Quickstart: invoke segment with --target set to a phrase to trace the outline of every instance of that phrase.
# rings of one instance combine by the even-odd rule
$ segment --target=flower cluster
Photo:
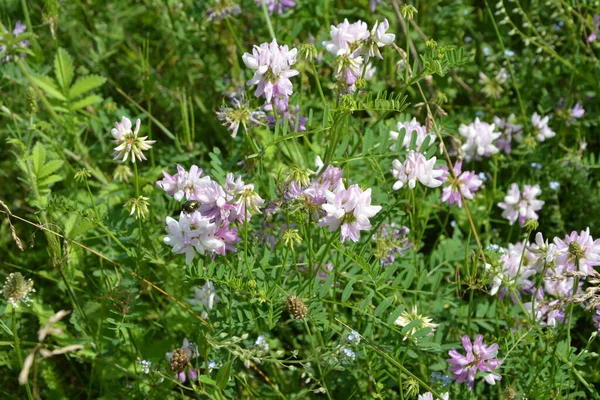
[[[523,125],[516,123],[516,118],[515,114],[511,114],[507,119],[499,118],[501,117],[494,116],[493,120],[495,125],[501,132],[500,137],[496,140],[495,144],[498,149],[505,152],[506,154],[510,154],[512,150],[511,145],[513,140],[519,143],[523,141]]]
[[[266,5],[268,10],[271,15],[276,11],[278,14],[282,14],[284,12],[288,9],[296,6],[296,2],[292,0],[256,0],[257,5],[262,6],[263,2]]]
[[[376,244],[374,255],[380,259],[380,264],[383,266],[391,265],[395,261],[396,257],[402,257],[409,249],[413,247],[413,243],[409,241],[408,235],[410,231],[409,227],[403,226],[398,228],[394,223],[390,224],[382,224],[377,232],[373,234],[373,239]]]
[[[271,43],[264,43],[259,46],[254,46],[252,54],[246,52],[242,57],[246,66],[255,71],[253,78],[246,83],[250,86],[257,86],[255,96],[265,98],[266,102],[263,110],[270,113],[266,115],[262,114],[272,129],[275,125],[276,120],[280,119],[289,124],[294,131],[301,132],[306,129],[307,118],[300,115],[298,105],[291,113],[289,109],[289,98],[293,93],[293,87],[289,78],[298,75],[298,71],[290,68],[296,63],[297,51],[296,47],[290,50],[287,45],[279,46],[275,38]],[[260,115],[254,114],[254,119]],[[284,2],[278,2],[280,6]]]
[[[375,206],[371,205],[371,189],[363,190],[356,184],[351,185],[346,189],[343,182],[341,180],[332,191],[326,191],[325,196],[327,202],[321,206],[326,213],[324,217],[319,220],[319,225],[328,227],[329,232],[333,232],[337,230],[341,227],[341,241],[342,243],[347,239],[358,243],[360,236],[360,231],[365,230],[369,230],[371,226],[369,219],[374,216],[381,210],[382,206]]]
[[[21,273],[16,272],[14,273],[10,273],[6,279],[2,289],[0,292],[4,297],[12,306],[14,308],[18,308],[19,302],[29,306],[31,300],[29,296],[31,292],[35,292],[33,285],[33,281],[30,279],[25,279]]]
[[[546,139],[554,137],[556,134],[548,125],[549,120],[548,116],[543,117],[538,114],[534,112],[531,118],[531,123],[533,127],[535,137],[539,142],[543,142]]]
[[[214,0],[215,2],[214,7],[211,7],[206,10],[206,17],[207,21],[214,21],[212,20],[220,21],[232,15],[238,15],[241,13],[241,9],[239,5],[233,3],[229,0]]]
[[[214,285],[211,281],[207,281],[201,288],[194,287],[194,298],[188,300],[190,304],[195,305],[202,304],[204,309],[201,314],[201,317],[205,319],[208,317],[208,312],[220,301],[220,297],[216,293]]]
[[[535,199],[542,193],[539,185],[524,185],[522,193],[519,188],[519,187],[516,183],[512,183],[506,197],[504,197],[504,201],[499,203],[498,206],[503,209],[502,216],[509,220],[510,225],[512,225],[518,220],[520,225],[524,226],[526,219],[538,220],[538,215],[536,211],[540,211],[545,201]]]
[[[502,254],[497,265],[485,265],[492,278],[491,295],[499,293],[501,298],[509,291],[514,302],[523,294],[531,295],[533,300],[524,304],[525,309],[532,314],[535,320],[543,325],[554,326],[559,322],[563,322],[565,313],[564,308],[564,302],[576,295],[581,293],[581,287],[587,278],[596,276],[595,266],[600,265],[600,240],[594,240],[590,234],[589,229],[579,232],[574,231],[563,238],[555,237],[552,241],[544,240],[541,231],[536,234],[534,243],[519,243],[500,250]],[[543,274],[543,286],[534,288],[533,277],[537,274]],[[577,279],[579,283],[576,287]]]
[[[280,46],[274,38],[271,43],[264,43],[259,46],[254,46],[252,53],[245,53],[242,58],[246,66],[254,71],[254,76],[246,84],[250,86],[257,86],[255,92],[255,96],[265,98],[267,104],[274,100],[276,108],[280,111],[286,109],[289,97],[293,92],[293,87],[289,78],[298,75],[298,71],[290,68],[296,63],[297,48],[289,49],[287,45]]]
[[[418,313],[417,305],[415,305],[410,312],[406,310],[402,312],[400,316],[395,320],[394,324],[399,326],[404,327],[410,324],[413,326],[405,332],[403,340],[410,338],[418,331],[425,328],[431,328],[431,329],[427,336],[431,336],[435,333],[435,329],[440,325],[438,324],[432,323],[432,319],[424,316]],[[419,321],[418,324],[411,324],[415,321]]]
[[[14,28],[12,32],[12,37],[5,37],[0,35],[0,42],[4,42],[6,39],[12,43],[12,49],[24,49],[28,48],[30,43],[29,40],[17,40],[18,36],[24,34],[27,28],[21,21],[17,21]],[[11,60],[13,56],[9,54],[0,58],[0,62],[7,62]],[[3,44],[0,44],[0,53],[7,51],[7,46]],[[2,24],[0,27],[0,33],[8,31]],[[21,53],[20,57],[24,59],[25,53]]]
[[[494,78],[490,78],[482,72],[479,72],[479,83],[482,84],[482,91],[486,97],[496,99],[500,97],[504,91],[501,85],[505,84],[509,76],[505,68],[501,68],[496,74]]]
[[[479,160],[483,157],[488,157],[499,152],[499,150],[494,143],[501,135],[501,133],[496,131],[496,125],[483,122],[476,118],[475,121],[468,125],[461,124],[459,128],[459,133],[467,140],[461,147],[465,160],[470,161],[474,159]]]
[[[346,19],[336,26],[332,25],[330,30],[331,40],[322,42],[328,52],[337,57],[334,62],[335,70],[335,77],[341,82],[345,83],[348,93],[354,92],[356,81],[360,78],[367,79],[369,74],[366,72],[371,68],[368,62],[369,58],[374,57],[383,58],[380,52],[379,48],[392,44],[395,39],[395,35],[387,32],[389,28],[389,22],[385,18],[383,22],[376,21],[370,32],[366,23],[360,20],[352,24]]]
[[[437,158],[434,156],[428,160],[422,153],[411,150],[407,153],[405,162],[401,163],[398,159],[393,160],[392,167],[393,165],[392,174],[397,180],[393,185],[393,189],[397,190],[407,185],[410,189],[414,189],[417,181],[426,186],[432,188],[438,187],[442,185],[442,180],[438,180],[444,173],[443,169],[434,168]]]
[[[202,177],[202,170],[193,165],[188,173],[182,166],[177,165],[178,173],[173,175],[163,172],[164,178],[157,182],[157,186],[172,196],[178,201],[185,199],[193,202],[196,206],[192,211],[183,209],[178,220],[170,217],[166,217],[168,235],[164,238],[164,242],[172,247],[174,253],[186,255],[186,263],[190,264],[196,253],[203,254],[207,253],[224,255],[228,251],[236,250],[233,245],[239,241],[237,226],[248,222],[251,218],[251,211],[260,213],[259,207],[265,202],[254,190],[254,185],[244,183],[240,177],[235,178],[232,173],[228,173],[224,187],[207,176]]]
[[[426,138],[429,138],[428,145],[430,146],[436,141],[436,136],[432,133],[427,132],[427,128],[419,123],[414,117],[411,121],[397,122],[397,128],[398,132],[391,130],[389,135],[391,140],[398,142],[400,137],[400,133],[404,129],[404,134],[400,148],[419,151],[425,151],[428,149],[421,149],[422,145]],[[410,144],[414,135],[415,137],[415,147],[410,149]],[[398,143],[394,143],[389,150],[396,151]]]
[[[454,349],[449,351],[450,359],[446,360],[451,365],[450,370],[454,375],[455,382],[466,383],[471,391],[474,386],[475,380],[478,371],[484,373],[483,378],[488,384],[492,385],[501,380],[501,376],[495,372],[504,360],[496,358],[498,351],[498,344],[493,344],[487,347],[483,342],[483,335],[477,335],[473,344],[469,336],[464,335],[462,339],[462,344],[466,354],[465,356]]]
[[[149,150],[156,141],[154,140],[146,140],[148,136],[142,137],[138,137],[138,133],[140,128],[140,119],[136,120],[135,128],[132,131],[132,122],[127,118],[123,116],[121,122],[116,122],[115,127],[110,131],[114,139],[112,142],[118,146],[114,148],[114,160],[120,160],[125,163],[129,157],[132,163],[136,163],[136,157],[139,161],[146,160],[143,151]]]
[[[483,182],[475,172],[471,171],[462,171],[462,161],[455,162],[453,168],[453,175],[449,174],[446,167],[444,167],[444,173],[439,179],[444,182],[449,182],[449,185],[445,187],[442,192],[441,200],[451,205],[456,203],[458,207],[462,207],[463,197],[470,200],[474,198],[474,193],[479,189]]]
[[[249,125],[259,125],[264,124],[265,114],[263,111],[251,109],[245,100],[243,95],[238,98],[233,96],[232,99],[233,107],[222,105],[216,113],[217,117],[230,132],[234,139],[237,135],[240,125],[242,126],[247,133]]]

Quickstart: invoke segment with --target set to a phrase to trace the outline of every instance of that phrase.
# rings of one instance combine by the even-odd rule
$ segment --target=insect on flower
[[[190,214],[194,212],[199,208],[201,204],[199,201],[195,200],[188,200],[182,205],[181,212],[185,212],[186,214]]]

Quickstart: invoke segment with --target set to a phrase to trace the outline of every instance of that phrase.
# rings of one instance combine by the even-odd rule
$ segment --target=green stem
[[[272,39],[276,38],[273,28],[268,10],[266,4],[267,3],[263,0],[261,3],[263,14],[263,16],[267,25],[268,30],[270,35]]]
[[[18,335],[17,327],[16,314],[16,310],[14,306],[12,309],[12,328],[14,339],[15,349],[17,353],[17,357],[21,370],[23,367],[23,361],[20,347],[20,343]],[[25,385],[28,397],[29,400],[33,400],[33,396],[29,384],[28,379],[25,383]]]

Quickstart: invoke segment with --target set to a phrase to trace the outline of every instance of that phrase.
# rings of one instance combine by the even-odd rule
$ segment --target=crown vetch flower
[[[409,148],[413,134],[416,135],[415,148],[412,150],[420,151],[420,150],[425,138],[429,138],[429,145],[433,144],[437,138],[433,133],[428,133],[426,127],[422,125],[414,118],[410,121],[398,122],[397,127],[398,132],[394,131],[390,131],[389,138],[395,142],[399,140],[400,132],[404,127],[405,133],[402,143],[400,144],[400,148]],[[390,150],[395,151],[397,148],[397,142],[390,147]]]
[[[507,119],[503,119],[496,116],[494,116],[493,121],[496,126],[501,132],[501,136],[496,140],[495,144],[500,150],[505,152],[506,154],[510,154],[512,150],[511,145],[513,140],[520,143],[523,139],[523,125],[516,123],[516,116],[512,113]]]
[[[411,150],[408,152],[406,160],[402,163],[397,159],[392,162],[392,174],[397,180],[392,187],[395,191],[406,185],[411,189],[415,188],[417,180],[426,186],[432,188],[439,187],[443,181],[436,179],[443,175],[443,170],[434,168],[436,160],[435,156],[427,160],[423,154]]]
[[[194,298],[188,300],[190,304],[195,305],[200,303],[204,305],[204,309],[201,314],[202,318],[206,319],[210,310],[220,301],[220,297],[217,294],[215,290],[214,284],[209,280],[200,288],[194,286]]]
[[[469,171],[462,172],[462,161],[456,161],[453,168],[455,179],[446,171],[442,177],[442,180],[447,180],[451,183],[443,189],[441,199],[443,202],[448,201],[449,206],[455,203],[460,207],[462,207],[462,197],[469,200],[473,199],[475,192],[479,189],[483,182],[475,172]]]
[[[132,131],[132,122],[127,118],[123,116],[121,122],[116,122],[115,127],[110,131],[114,139],[113,142],[118,146],[114,148],[114,156],[113,160],[121,160],[125,163],[130,156],[132,164],[137,160],[147,160],[142,151],[149,150],[156,141],[154,140],[146,140],[148,136],[142,137],[138,137],[141,120],[137,118],[135,127]]]
[[[171,175],[164,171],[162,171],[164,178],[155,184],[167,193],[175,198],[175,200],[180,201],[185,198],[187,200],[197,200],[202,193],[204,188],[211,180],[209,176],[201,177],[203,170],[197,166],[193,164],[188,173],[180,164],[177,164],[177,174]]]
[[[369,218],[373,217],[381,210],[382,206],[371,206],[371,189],[363,190],[356,185],[351,185],[347,190],[341,181],[340,181],[337,187],[333,191],[326,191],[326,197],[327,203],[322,205],[323,210],[326,212],[326,216],[319,220],[319,225],[328,227],[329,232],[335,231],[341,227],[341,243],[348,239],[355,242],[359,240],[361,230],[367,230],[371,228]]]
[[[557,252],[555,263],[563,271],[579,271],[586,274],[593,274],[596,266],[600,265],[600,239],[594,240],[590,233],[589,226],[587,229],[578,233],[574,231],[569,235],[565,236],[564,240],[558,238],[554,238],[554,242],[556,246]]]
[[[541,194],[541,192],[539,185],[524,185],[522,194],[517,184],[513,182],[503,202],[499,203],[498,206],[503,209],[502,216],[509,220],[510,225],[512,225],[518,220],[520,225],[524,226],[526,220],[529,219],[536,220],[539,218],[536,212],[542,209],[544,202],[535,198]]]
[[[376,57],[383,59],[381,54],[379,48],[393,43],[395,39],[395,34],[387,33],[389,27],[389,23],[387,19],[384,19],[383,22],[376,21],[371,31],[369,36],[359,48],[355,52],[356,55],[364,55],[367,57]]]
[[[479,160],[483,157],[488,157],[499,152],[499,149],[495,146],[494,142],[500,137],[501,133],[496,131],[496,125],[480,121],[478,117],[469,125],[460,124],[459,133],[467,140],[461,147],[466,161],[470,161],[473,159]]]
[[[257,86],[255,92],[255,96],[259,97],[263,96],[268,104],[274,98],[278,98],[287,99],[293,92],[293,87],[289,78],[298,75],[299,71],[289,68],[296,63],[297,48],[289,49],[287,45],[279,46],[275,38],[269,43],[264,43],[259,46],[254,46],[252,53],[245,53],[242,58],[246,66],[255,71],[253,77],[246,84],[250,86]]]
[[[168,235],[163,238],[164,243],[172,247],[172,252],[186,255],[186,264],[190,264],[193,260],[197,251],[201,255],[207,253],[216,252],[225,246],[224,241],[216,236],[218,228],[209,218],[196,211],[190,214],[182,212],[178,221],[170,217],[166,216],[166,228]]]
[[[267,7],[271,16],[275,10],[278,14],[282,14],[284,12],[289,8],[297,6],[295,2],[291,0],[256,0],[257,6],[261,6],[264,2]]]
[[[415,321],[419,321],[421,323],[414,326],[407,331],[404,336],[403,341],[415,334],[419,330],[425,328],[431,328],[431,330],[427,336],[433,336],[435,330],[439,325],[432,322],[431,318],[424,316],[418,313],[418,309],[415,304],[410,312],[406,310],[402,312],[400,316],[395,320],[394,324],[403,327],[408,325]]]
[[[493,344],[489,346],[484,345],[482,335],[477,335],[474,344],[468,336],[464,335],[462,339],[462,344],[467,355],[463,355],[454,349],[448,351],[451,358],[446,361],[451,365],[449,369],[454,375],[456,382],[467,384],[470,391],[474,387],[475,379],[478,370],[486,374],[483,377],[488,384],[492,385],[501,380],[501,376],[495,372],[504,360],[496,358],[498,350],[498,344]]]
[[[337,56],[344,54],[351,54],[361,46],[363,41],[369,37],[370,33],[367,24],[360,20],[351,24],[346,18],[344,21],[336,26],[332,25],[330,29],[331,41],[324,41],[323,44],[328,52]]]
[[[499,298],[503,299],[511,286],[526,293],[533,294],[534,284],[529,278],[536,274],[536,270],[531,266],[536,259],[535,256],[528,251],[523,252],[524,243],[519,243],[509,245],[507,249],[502,249],[503,253],[499,260],[500,264],[498,270],[493,271],[488,263],[485,268],[490,271],[493,277],[493,283],[489,294],[494,295],[499,292]],[[518,302],[513,297],[513,302]]]
[[[26,32],[27,26],[20,21],[17,21],[14,28],[12,32],[12,37],[14,39]],[[30,40],[21,40],[17,42],[12,42],[12,49],[19,51],[18,48],[25,49],[29,47]],[[10,61],[14,57],[9,54],[4,57],[0,58],[0,62],[4,63]],[[6,52],[6,46],[0,44],[0,53]],[[3,31],[7,31],[7,29],[2,25],[0,30],[0,34]],[[22,60],[25,56],[25,52],[20,54]],[[0,42],[5,38],[0,35]]]
[[[223,121],[222,125],[227,127],[230,132],[234,139],[237,135],[240,125],[244,126],[244,131],[248,132],[248,125],[261,125],[265,119],[265,113],[262,111],[252,110],[245,101],[243,94],[240,99],[233,97],[232,99],[233,107],[225,106],[221,106],[216,113],[218,120]]]
[[[548,126],[549,118],[548,116],[543,117],[538,114],[535,111],[531,118],[531,121],[536,139],[540,142],[542,142],[546,139],[554,137],[557,134]]]

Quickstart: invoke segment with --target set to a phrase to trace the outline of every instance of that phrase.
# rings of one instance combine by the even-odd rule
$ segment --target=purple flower
[[[498,343],[486,347],[483,343],[483,335],[477,335],[473,345],[468,335],[464,335],[462,339],[462,344],[467,355],[463,355],[454,349],[449,351],[450,359],[446,360],[451,365],[449,369],[455,375],[454,378],[458,383],[467,383],[470,391],[474,386],[475,378],[478,371],[485,373],[483,377],[488,384],[492,385],[501,380],[501,376],[493,372],[502,364],[503,360],[495,358],[498,351]]]
[[[185,198],[187,200],[193,199],[197,200],[206,186],[211,180],[209,176],[201,177],[203,170],[195,165],[192,165],[189,172],[185,170],[179,163],[177,166],[177,174],[170,175],[165,171],[163,171],[164,178],[155,184],[167,193],[175,198],[175,200],[180,201]]]
[[[233,4],[229,1],[215,0],[215,6],[207,9],[206,13],[207,21],[211,21],[215,20],[220,21],[232,15],[238,15],[241,13],[241,9],[239,5]]]
[[[254,46],[252,53],[245,53],[242,58],[246,66],[255,71],[253,78],[248,81],[246,85],[253,86],[257,86],[255,96],[259,97],[263,96],[268,104],[274,98],[288,98],[293,92],[292,82],[288,78],[298,75],[299,71],[289,68],[296,63],[297,48],[289,50],[287,45],[281,46],[278,45],[275,38],[271,43],[264,43],[259,46]]]
[[[585,114],[585,110],[579,102],[575,104],[575,105],[570,111],[570,115],[571,119],[577,119],[581,118]]]
[[[361,230],[367,230],[371,228],[369,218],[373,217],[381,210],[382,206],[371,206],[371,189],[363,190],[356,185],[351,185],[347,190],[341,180],[337,187],[333,191],[326,191],[325,195],[327,203],[322,205],[323,210],[326,212],[326,216],[319,220],[319,226],[327,226],[330,233],[335,231],[341,227],[341,241],[342,243],[347,239],[358,243]]]
[[[256,0],[257,6],[261,6],[263,2],[267,7],[271,16],[275,10],[278,14],[282,14],[284,12],[289,8],[297,6],[295,2],[291,0]]]
[[[462,161],[457,161],[454,165],[454,178],[446,172],[440,179],[445,180],[450,180],[450,184],[443,189],[441,199],[443,202],[448,201],[449,206],[455,203],[460,207],[462,207],[462,198],[471,200],[474,196],[474,194],[479,188],[483,182],[475,172],[469,171],[462,172]]]
[[[594,267],[600,265],[600,239],[594,240],[590,234],[589,227],[584,231],[578,233],[574,231],[569,235],[565,236],[564,240],[557,238],[553,238],[557,249],[557,255],[555,261],[556,265],[563,271],[578,271],[587,274],[594,274]]]
[[[12,32],[12,37],[16,38],[26,32],[27,26],[20,21],[17,21],[14,28]],[[12,45],[12,49],[17,49],[21,48],[24,49],[28,47],[30,43],[29,40],[20,40],[20,41]],[[7,62],[11,60],[13,56],[7,54],[7,56],[0,58],[0,62]],[[0,44],[0,53],[6,52],[6,46]],[[0,33],[7,30],[2,24],[0,28]],[[25,53],[21,53],[20,57],[22,60],[25,56]],[[5,38],[0,35],[0,42]]]
[[[594,27],[594,29],[587,39],[587,42],[590,43],[596,40],[597,38],[600,27],[600,15],[594,15],[592,23]]]
[[[504,198],[504,202],[499,203],[498,206],[503,209],[502,216],[509,220],[510,225],[512,225],[518,220],[521,226],[524,226],[526,220],[529,219],[537,220],[539,218],[536,212],[542,208],[544,201],[538,200],[535,198],[542,193],[539,185],[524,185],[523,192],[521,193],[517,184],[513,182],[507,194]]]
[[[593,321],[594,319],[596,329],[600,332],[600,306],[597,306],[596,309],[596,314],[597,315],[593,316]]]
[[[506,119],[502,119],[496,116],[494,116],[493,120],[495,125],[501,132],[501,136],[496,140],[495,144],[498,149],[505,152],[506,154],[510,154],[512,150],[511,145],[512,141],[521,142],[523,139],[522,133],[523,131],[523,125],[520,124],[516,124],[516,118],[514,114],[512,114]]]
[[[471,161],[472,159],[479,160],[483,157],[488,157],[499,152],[499,149],[496,147],[494,142],[501,136],[501,133],[497,132],[495,124],[490,124],[485,122],[481,122],[477,116],[474,122],[468,125],[461,124],[459,128],[459,132],[467,141],[461,146],[461,150],[464,154],[465,161]]]
[[[410,230],[406,225],[399,228],[398,229],[394,223],[390,224],[382,224],[379,230],[373,234],[373,239],[377,245],[374,253],[376,257],[380,258],[380,265],[385,266],[392,264],[395,260],[396,256],[402,257],[414,245],[409,241],[408,234]]]

